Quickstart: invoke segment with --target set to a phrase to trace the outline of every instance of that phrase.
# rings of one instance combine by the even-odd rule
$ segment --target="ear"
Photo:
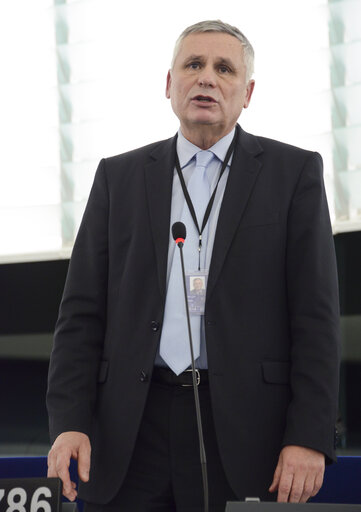
[[[246,90],[246,94],[244,102],[243,107],[246,108],[249,106],[253,92],[255,86],[255,82],[254,80],[250,80],[248,83]]]
[[[170,91],[172,78],[171,77],[171,70],[169,70],[167,74],[166,84],[166,88],[165,95],[166,93],[166,98],[170,99]]]

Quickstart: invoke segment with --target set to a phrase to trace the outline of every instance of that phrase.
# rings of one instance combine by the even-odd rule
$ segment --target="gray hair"
[[[182,41],[189,35],[193,33],[214,32],[226,33],[235,37],[240,41],[244,51],[244,60],[246,68],[246,82],[250,79],[254,71],[254,50],[251,44],[244,34],[236,27],[223,22],[219,20],[208,20],[197,23],[186,28],[180,35],[175,44],[171,66],[172,69],[173,67],[177,56],[179,52]]]

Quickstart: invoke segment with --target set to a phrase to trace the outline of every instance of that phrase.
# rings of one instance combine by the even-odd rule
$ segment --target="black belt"
[[[192,370],[190,369],[183,372],[178,376],[171,370],[167,368],[159,367],[155,366],[153,370],[152,381],[156,383],[169,385],[172,386],[179,386],[188,387],[193,385],[192,377]],[[197,385],[203,385],[208,384],[208,371],[196,369],[196,375]]]

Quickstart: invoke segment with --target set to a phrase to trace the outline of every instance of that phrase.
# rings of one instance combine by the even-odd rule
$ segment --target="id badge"
[[[208,271],[202,270],[189,273],[191,272],[186,272],[186,282],[188,305],[190,315],[204,315],[205,310],[206,290],[208,275]]]

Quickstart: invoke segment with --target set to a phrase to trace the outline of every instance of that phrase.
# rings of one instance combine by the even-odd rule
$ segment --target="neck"
[[[214,128],[211,126],[197,126],[196,128],[190,129],[181,125],[181,130],[184,137],[193,144],[202,149],[202,150],[206,150],[213,146],[217,142],[231,131],[233,127],[227,131],[214,132],[211,128]]]

